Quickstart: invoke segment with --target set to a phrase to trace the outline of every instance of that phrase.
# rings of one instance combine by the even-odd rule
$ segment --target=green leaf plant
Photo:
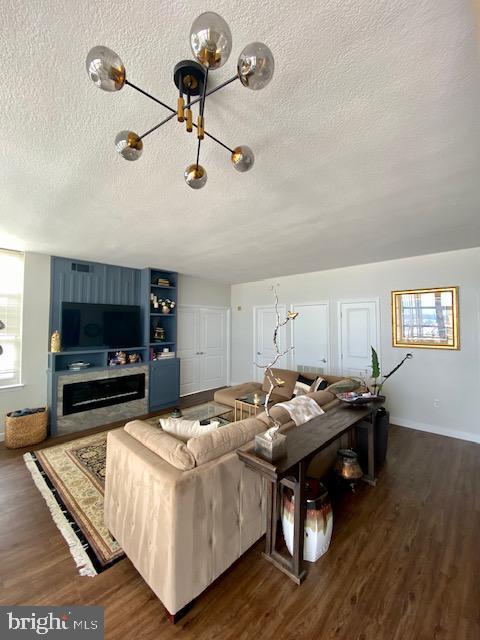
[[[378,355],[376,351],[372,346],[371,348],[372,362],[371,366],[372,370],[372,377],[374,380],[373,391],[373,395],[380,396],[384,385],[388,378],[389,378],[403,365],[406,360],[414,358],[412,353],[407,353],[400,363],[393,368],[388,374],[384,375],[382,380],[379,383],[378,381],[381,376],[381,372],[379,360]]]

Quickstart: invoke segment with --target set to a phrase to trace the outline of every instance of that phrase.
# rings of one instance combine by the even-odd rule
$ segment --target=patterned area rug
[[[94,576],[124,557],[124,553],[117,542],[109,533],[103,522],[104,487],[107,431],[41,450],[25,454],[24,459],[35,483],[46,501],[55,522],[67,543],[81,575]]]
[[[36,485],[47,503],[54,521],[68,544],[81,576],[95,576],[126,556],[122,549],[104,525],[104,488],[105,484],[107,431],[80,438],[66,443],[24,454],[24,459]],[[184,415],[195,419],[204,417],[203,413],[212,414],[212,403],[206,403],[184,411]],[[158,417],[145,420],[151,424],[158,425]]]

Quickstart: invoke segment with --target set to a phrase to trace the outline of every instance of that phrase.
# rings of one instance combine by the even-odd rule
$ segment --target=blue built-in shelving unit
[[[153,411],[177,403],[179,398],[180,378],[180,362],[176,356],[177,348],[177,306],[168,314],[162,313],[161,306],[154,308],[151,297],[156,296],[157,300],[168,299],[178,304],[178,273],[157,268],[147,268],[142,271],[141,281],[142,301],[146,306],[146,311],[144,319],[144,338],[149,350],[150,372],[150,406]],[[165,332],[165,341],[156,341],[154,335],[156,326],[163,328]],[[168,347],[170,353],[175,353],[175,357],[163,358],[159,355]],[[159,279],[168,281],[168,285],[164,284],[157,284]]]
[[[137,347],[118,349],[130,353],[139,353],[143,363],[149,365],[149,410],[153,411],[175,405],[178,401],[180,384],[179,376],[180,364],[176,355],[177,347],[177,307],[167,316],[151,308],[150,298],[152,294],[178,302],[178,273],[158,268],[137,269],[60,257],[51,257],[50,335],[55,330],[61,331],[61,302],[77,302],[142,306],[143,340]],[[49,353],[48,364],[49,407],[54,408],[56,404],[55,392],[57,375],[68,373],[74,379],[76,372],[68,370],[68,365],[80,359],[90,362],[92,366],[81,372],[108,370],[112,349],[65,350],[59,353]],[[165,329],[165,342],[155,342],[154,329],[157,323]],[[155,354],[168,347],[175,357],[156,360]],[[55,412],[51,411],[52,420],[51,431],[55,433]],[[168,280],[168,286],[159,286],[157,282],[159,278]],[[138,364],[122,365],[134,369]]]

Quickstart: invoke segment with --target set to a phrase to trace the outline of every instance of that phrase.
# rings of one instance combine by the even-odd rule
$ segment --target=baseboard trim
[[[416,422],[411,420],[390,416],[390,421],[391,423],[399,426],[431,433],[472,442],[480,444],[480,434],[463,431],[457,431],[434,425]]]

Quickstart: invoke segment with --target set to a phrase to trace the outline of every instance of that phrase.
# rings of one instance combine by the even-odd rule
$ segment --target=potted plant
[[[404,363],[406,360],[414,358],[412,353],[407,353],[401,362],[392,369],[388,374],[384,375],[382,380],[379,383],[379,378],[382,378],[381,373],[379,360],[377,352],[372,345],[371,349],[372,361],[371,369],[372,367],[372,377],[374,381],[372,395],[376,397],[383,398],[382,394],[382,390],[385,383]]]
[[[159,299],[158,303],[162,310],[163,315],[164,314],[169,314],[172,309],[176,306],[175,302],[167,298],[168,299]]]

